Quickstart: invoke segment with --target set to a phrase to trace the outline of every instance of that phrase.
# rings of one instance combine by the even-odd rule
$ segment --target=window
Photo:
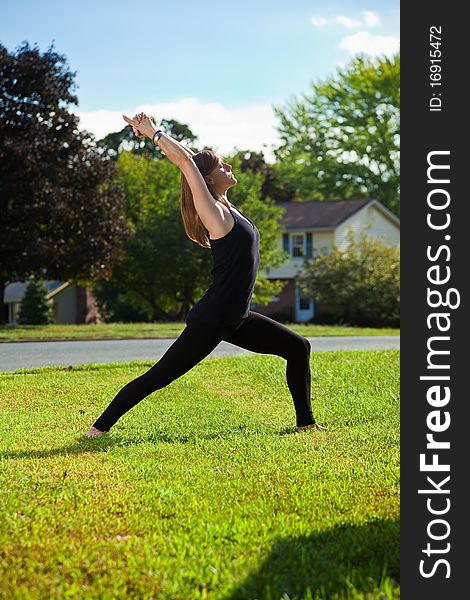
[[[292,237],[292,256],[295,257],[300,257],[304,256],[304,235],[302,234],[293,234]]]
[[[283,250],[293,257],[304,257],[310,258],[315,255],[315,250],[313,247],[313,232],[305,232],[307,233],[294,234],[284,233],[282,236],[282,242]]]

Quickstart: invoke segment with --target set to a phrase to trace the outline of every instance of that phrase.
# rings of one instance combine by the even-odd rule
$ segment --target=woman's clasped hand
[[[131,119],[123,114],[123,119],[130,125],[131,125],[134,133],[137,137],[142,138],[147,137],[151,139],[156,131],[156,126],[148,116],[144,113],[139,113]]]

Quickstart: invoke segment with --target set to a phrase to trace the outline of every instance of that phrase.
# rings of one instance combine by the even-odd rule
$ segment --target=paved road
[[[136,360],[156,360],[161,357],[169,346],[173,343],[174,339],[133,339],[127,340],[65,341],[4,343],[0,343],[0,371],[15,370],[21,368],[32,368],[55,365],[75,365],[93,363],[128,362]],[[309,337],[313,351],[398,349],[400,342],[399,336],[357,336],[353,337]],[[227,342],[221,342],[209,357],[229,356],[239,354],[252,354],[252,352],[245,350]]]

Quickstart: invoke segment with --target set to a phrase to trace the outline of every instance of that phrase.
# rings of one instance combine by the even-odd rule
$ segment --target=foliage
[[[311,83],[311,95],[303,94],[303,99],[291,98],[284,108],[275,107],[275,113],[280,120],[278,130],[282,143],[275,152],[277,161],[274,165],[274,175],[294,187],[297,198],[302,200],[370,197],[379,201],[395,214],[399,216],[399,157],[400,59],[398,54],[391,58],[383,57],[372,59],[359,55],[344,69],[338,69],[336,75],[323,82]]]
[[[109,133],[97,143],[102,152],[112,159],[117,160],[118,156],[124,151],[130,152],[136,156],[144,156],[162,160],[165,154],[147,138],[143,139],[137,138],[134,134],[131,126],[125,126],[121,131]],[[194,146],[197,138],[186,124],[181,123],[173,119],[159,119],[152,117],[159,127],[176,140],[194,151],[197,151]]]
[[[34,274],[45,279],[74,280],[78,283],[109,273],[115,260],[119,257],[121,244],[128,235],[127,223],[122,213],[123,203],[122,192],[113,182],[114,164],[99,155],[92,134],[78,130],[78,118],[68,110],[68,105],[78,103],[73,93],[75,73],[69,71],[64,57],[54,52],[52,46],[42,55],[37,47],[31,48],[25,43],[11,54],[0,43],[0,295],[6,281],[21,281]]]
[[[27,324],[34,325],[41,325],[53,323],[52,307],[47,301],[46,297],[47,293],[47,289],[43,281],[37,279],[33,277],[30,279],[21,304],[18,319],[18,324],[23,325]]]
[[[127,319],[133,320],[133,312],[137,320],[170,320],[181,316],[181,312],[189,309],[198,288],[203,286],[203,273],[207,270],[209,257],[202,247],[199,253],[184,231],[179,205],[179,191],[180,171],[167,160],[155,160],[147,156],[136,156],[125,150],[117,158],[117,180],[124,191],[126,215],[134,232],[125,245],[122,259],[115,266],[112,277],[97,284],[94,289],[100,309],[108,320]]]
[[[117,161],[117,181],[124,191],[126,215],[132,225],[133,235],[125,244],[123,257],[115,267],[112,277],[98,281],[94,288],[100,312],[106,320],[183,320],[193,304],[206,291],[211,279],[212,258],[209,250],[201,248],[188,239],[182,223],[179,200],[180,171],[168,160],[154,160],[146,156],[136,156],[129,152],[123,151]],[[285,254],[279,249],[277,240],[278,232],[277,215],[282,211],[259,199],[259,190],[262,179],[261,175],[252,173],[239,173],[240,156],[235,156],[231,161],[240,183],[229,191],[230,200],[256,223],[261,233],[260,253],[261,257],[260,270],[266,266],[281,264]],[[265,303],[283,287],[280,282],[270,282],[260,274],[257,281],[252,302]]]
[[[351,227],[347,236],[348,247],[342,252],[334,245],[332,251],[304,261],[304,271],[296,278],[302,291],[314,298],[317,303],[325,304],[336,319],[355,325],[379,327],[398,326],[399,322],[400,282],[399,259],[400,261],[399,247],[387,245],[369,235],[367,231],[363,232],[359,240],[355,240]]]
[[[237,155],[241,157],[240,168],[242,173],[246,172],[261,173],[263,178],[260,190],[260,196],[262,200],[269,198],[277,202],[289,201],[295,199],[295,190],[292,184],[286,179],[282,179],[276,170],[274,165],[266,162],[262,152],[247,150],[238,150]]]

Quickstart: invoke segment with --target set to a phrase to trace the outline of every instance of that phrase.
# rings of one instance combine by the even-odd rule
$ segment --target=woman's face
[[[237,179],[233,176],[231,165],[225,162],[220,158],[219,159],[218,164],[211,172],[208,176],[209,181],[216,189],[225,190],[233,186],[237,183]]]

